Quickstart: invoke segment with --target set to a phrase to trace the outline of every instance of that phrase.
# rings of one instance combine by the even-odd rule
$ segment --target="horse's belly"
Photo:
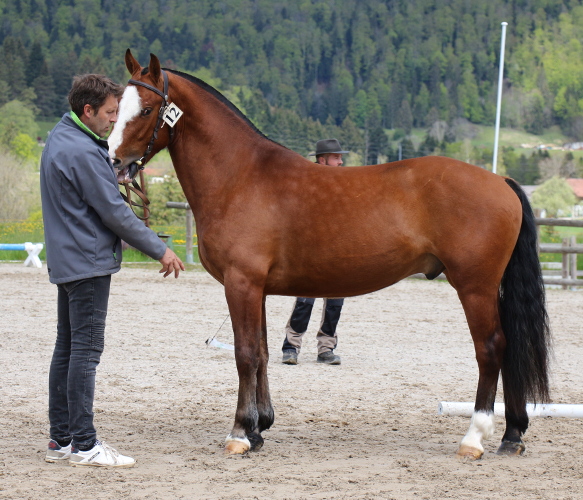
[[[441,272],[442,266],[438,259],[431,255],[426,254],[407,258],[402,256],[398,259],[394,260],[386,255],[367,259],[360,258],[356,259],[346,258],[333,261],[312,262],[308,264],[278,268],[274,266],[267,277],[266,294],[317,297],[345,297],[366,294],[389,286],[415,273],[422,273],[430,275]]]

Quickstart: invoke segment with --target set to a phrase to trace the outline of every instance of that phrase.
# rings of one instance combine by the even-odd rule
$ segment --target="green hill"
[[[424,132],[439,121],[449,126],[445,141],[450,144],[470,141],[479,148],[492,148],[487,133],[467,137],[468,122],[480,130],[493,130],[502,21],[508,22],[502,127],[540,136],[538,141],[525,135],[527,142],[563,141],[583,139],[583,0],[407,0],[294,0],[266,2],[243,0],[168,2],[164,0],[137,0],[129,3],[100,0],[4,0],[0,5],[0,105],[15,98],[33,107],[40,118],[49,121],[67,110],[66,95],[74,74],[100,71],[123,83],[128,77],[122,57],[128,46],[144,65],[151,51],[157,54],[165,66],[196,74],[219,88],[267,135],[301,153],[308,153],[317,137],[335,135],[367,163],[395,157],[398,138],[420,130],[425,149],[435,148]],[[524,143],[523,138],[507,139],[512,145]],[[438,149],[447,153],[444,141]]]

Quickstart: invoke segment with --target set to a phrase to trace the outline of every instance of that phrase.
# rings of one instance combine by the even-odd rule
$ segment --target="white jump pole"
[[[499,77],[498,84],[497,107],[496,114],[495,135],[494,142],[493,163],[492,172],[496,173],[497,164],[498,144],[500,121],[500,115],[502,95],[503,78],[504,60],[506,30],[507,22],[501,22],[502,30],[501,45],[500,56]]]
[[[44,245],[40,243],[34,244],[30,242],[28,242],[21,244],[0,244],[0,250],[13,251],[25,251],[29,254],[24,263],[24,266],[36,267],[37,268],[42,268],[42,263],[38,256],[44,248]]]
[[[526,406],[528,417],[555,417],[578,418],[583,418],[583,404],[540,404],[536,405],[528,404]],[[440,402],[438,406],[438,415],[455,416],[471,417],[474,411],[474,402]],[[495,403],[494,408],[494,412],[495,416],[504,416],[505,408],[504,403]]]

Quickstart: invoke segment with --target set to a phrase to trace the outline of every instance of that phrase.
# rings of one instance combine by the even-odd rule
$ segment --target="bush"
[[[532,206],[538,208],[546,210],[547,214],[552,217],[557,216],[559,211],[566,211],[570,212],[577,200],[571,188],[565,179],[555,176],[542,184],[532,195]]]
[[[164,176],[164,181],[157,183],[148,183],[148,197],[151,202],[150,208],[151,212],[150,221],[151,225],[161,225],[184,224],[185,218],[185,210],[171,209],[166,207],[166,202],[170,201],[177,202],[187,202],[185,195],[173,170],[170,174]]]
[[[4,147],[0,147],[0,184],[1,188],[0,203],[0,221],[17,220],[26,220],[30,212],[40,209],[40,191],[38,175],[34,172],[33,163],[18,158]]]

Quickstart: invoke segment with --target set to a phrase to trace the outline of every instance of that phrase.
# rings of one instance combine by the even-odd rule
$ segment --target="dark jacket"
[[[123,200],[119,191],[115,172],[109,156],[106,141],[95,139],[77,125],[67,113],[50,133],[42,154],[40,174],[42,205],[48,271],[51,282],[57,284],[98,276],[108,275],[119,271],[122,258],[121,239],[158,261],[165,253],[166,245],[136,217]]]

